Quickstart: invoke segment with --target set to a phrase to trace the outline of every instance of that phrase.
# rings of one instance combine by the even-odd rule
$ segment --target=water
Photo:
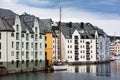
[[[13,74],[5,76],[0,76],[0,80],[120,80],[120,61],[116,61],[109,63],[105,64],[95,65],[90,65],[74,66],[69,66],[68,70],[66,71],[59,71],[52,73],[37,72],[29,73],[17,74]]]

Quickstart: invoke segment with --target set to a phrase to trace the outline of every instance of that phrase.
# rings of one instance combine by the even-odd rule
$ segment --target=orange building
[[[53,55],[53,44],[52,35],[53,37],[52,32],[46,32],[45,39],[45,47],[46,61],[46,66],[48,66],[52,65]]]

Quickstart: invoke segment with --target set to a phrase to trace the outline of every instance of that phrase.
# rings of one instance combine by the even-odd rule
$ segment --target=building
[[[42,27],[41,30],[42,28],[42,32],[44,32],[45,36],[45,58],[46,66],[51,66],[53,62],[53,34],[51,29],[52,27],[52,20],[50,19],[40,19],[40,23]]]
[[[41,70],[43,70],[45,67],[45,43],[45,35],[40,32],[41,30],[39,20],[37,17],[27,14],[26,13],[22,15],[18,15],[11,11],[10,10],[0,9],[0,67],[4,67],[5,69],[8,73],[12,73],[24,71]]]
[[[116,60],[118,56],[119,58],[120,54],[120,36],[109,36],[110,40],[110,49],[111,57],[115,56],[114,57],[116,56]]]
[[[110,59],[110,38],[106,35],[102,36],[101,35],[98,39],[98,43],[99,49],[98,47],[99,57],[99,61],[109,61]]]
[[[61,25],[62,30],[61,35],[62,35],[61,40],[62,40],[61,49],[62,58],[63,60],[67,60],[70,63],[74,63],[79,62],[81,63],[86,62],[84,63],[89,62],[98,62],[100,59],[100,54],[98,53],[100,53],[98,49],[99,49],[99,37],[104,35],[105,33],[105,32],[97,27],[92,25],[89,23],[82,23],[84,22],[78,23],[71,23],[73,22],[66,23],[62,22]],[[57,35],[57,33],[59,29],[59,26],[58,28],[54,26],[53,30]],[[104,43],[109,44],[107,43],[107,38],[103,38],[105,39],[106,43],[105,41]],[[59,59],[59,52],[57,54]],[[57,23],[58,25],[60,24],[58,23]],[[105,54],[107,53],[102,53]],[[58,45],[59,47],[59,44]]]

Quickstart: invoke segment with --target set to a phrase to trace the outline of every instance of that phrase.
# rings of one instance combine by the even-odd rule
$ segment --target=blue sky
[[[69,22],[69,21],[76,22],[89,22],[96,26],[97,26],[104,30],[107,34],[111,35],[115,35],[113,34],[116,33],[116,35],[120,36],[120,8],[119,10],[120,4],[120,0],[1,0],[1,3],[0,8],[10,9],[18,14],[24,14],[22,13],[26,12],[30,14],[34,15],[41,18],[51,18],[55,21],[59,21],[59,7],[61,4],[62,8],[62,21]]]

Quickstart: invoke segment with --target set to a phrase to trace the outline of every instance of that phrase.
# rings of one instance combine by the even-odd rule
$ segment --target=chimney
[[[85,23],[81,22],[81,27],[80,25],[81,29],[84,29],[84,24]]]
[[[72,28],[72,22],[69,22],[69,27]]]

